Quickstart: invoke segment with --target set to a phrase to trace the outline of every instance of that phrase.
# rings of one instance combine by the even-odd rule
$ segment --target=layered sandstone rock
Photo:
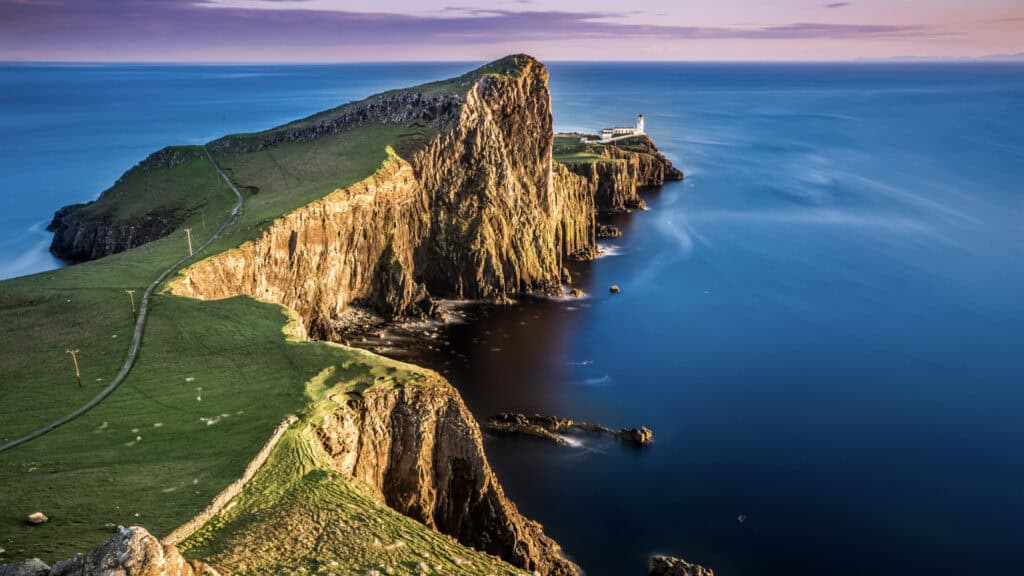
[[[337,408],[317,423],[317,434],[339,471],[378,488],[389,506],[459,540],[463,544],[498,556],[515,565],[547,575],[578,575],[578,568],[563,557],[557,544],[544,534],[540,525],[525,518],[505,495],[484,455],[480,429],[454,389],[445,383],[433,383],[409,385],[400,388],[372,387],[364,392],[361,401],[337,398]]]

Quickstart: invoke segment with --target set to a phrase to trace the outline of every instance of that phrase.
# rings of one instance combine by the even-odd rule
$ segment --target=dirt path
[[[77,409],[55,421],[28,434],[0,445],[0,453],[33,440],[77,418],[103,401],[124,381],[136,362],[138,355],[152,297],[156,290],[167,278],[184,264],[199,255],[211,244],[218,239],[238,215],[244,203],[244,198],[204,146],[204,152],[209,160],[236,196],[237,200],[227,218],[208,240],[194,251],[194,256],[185,256],[163,271],[148,287],[142,299],[128,355],[120,370],[114,378],[99,394]]]

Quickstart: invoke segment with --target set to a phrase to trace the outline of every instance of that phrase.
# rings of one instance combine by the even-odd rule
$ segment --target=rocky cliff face
[[[217,572],[204,563],[196,561],[189,562],[184,559],[173,545],[164,545],[142,527],[118,528],[115,535],[91,552],[58,562],[51,567],[37,559],[15,564],[0,565],[0,576],[217,576]]]
[[[463,544],[498,556],[515,565],[547,575],[578,575],[577,567],[562,557],[558,545],[543,533],[540,525],[525,518],[505,496],[484,455],[480,429],[454,389],[447,385],[431,383],[397,388],[373,387],[365,391],[361,401],[340,399],[337,409],[318,422],[317,434],[339,471],[378,488],[389,506],[459,540]]]
[[[564,258],[592,251],[596,224],[593,192],[577,181],[567,186],[568,177],[560,168],[553,177],[551,151],[553,139],[546,67],[527,56],[510,57],[515,64],[507,74],[486,74],[468,85],[454,120],[447,104],[426,106],[440,133],[406,159],[393,155],[376,175],[275,220],[261,238],[188,268],[173,288],[175,293],[210,300],[244,293],[297,310],[312,336],[329,340],[338,336],[337,320],[345,308],[354,303],[369,306],[389,317],[421,314],[430,309],[430,296],[500,300],[529,291],[558,292],[564,275]],[[400,112],[378,108],[374,115],[389,118],[410,114],[422,118],[423,111],[411,113],[406,101],[399,98]],[[320,129],[306,125],[286,138],[303,138]]]
[[[171,215],[150,214],[137,221],[126,223],[116,223],[103,216],[97,217],[83,213],[82,209],[91,204],[77,204],[64,207],[57,211],[47,230],[55,233],[49,250],[64,262],[75,263],[96,259],[130,249],[160,238],[172,232],[180,224],[181,219]]]
[[[388,315],[408,314],[430,308],[425,288],[413,279],[413,251],[426,235],[428,220],[427,196],[409,163],[392,155],[372,177],[323,198],[276,220],[262,236],[235,249],[201,261],[188,269],[172,290],[178,294],[207,299],[218,299],[246,293],[262,301],[278,303],[298,312],[308,333],[322,339],[331,339],[335,334],[334,321],[353,301],[367,303]]]
[[[623,141],[617,145],[592,146],[589,150],[603,156],[606,161],[580,162],[571,162],[564,164],[570,172],[584,179],[595,200],[596,209],[603,212],[620,212],[644,207],[643,200],[637,195],[640,188],[663,185],[667,181],[683,179],[683,174],[659,151],[649,137],[643,135]]]

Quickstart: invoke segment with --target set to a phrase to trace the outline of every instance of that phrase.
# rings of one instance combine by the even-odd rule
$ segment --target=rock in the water
[[[29,524],[38,525],[46,523],[49,519],[46,515],[41,512],[37,511],[27,515],[26,520]]]
[[[621,291],[620,287],[616,284],[614,284],[610,286],[609,291],[614,294],[618,293]]]
[[[713,571],[696,564],[691,563],[681,559],[668,556],[657,555],[649,557],[648,566],[650,576],[714,576]]]
[[[638,445],[649,445],[653,440],[653,433],[648,427],[641,427],[624,431],[623,435],[633,442]]]
[[[34,558],[18,563],[0,565],[0,576],[45,576],[50,572],[50,567],[38,558]]]
[[[173,545],[164,545],[146,530],[140,527],[119,528],[117,533],[106,542],[87,554],[79,554],[73,558],[56,563],[49,571],[50,576],[217,576],[217,572],[206,564],[198,561],[187,562]],[[4,567],[0,567],[0,574],[4,574]]]
[[[613,225],[600,224],[598,228],[596,235],[598,239],[607,239],[618,238],[622,236],[622,230]]]
[[[574,297],[579,298],[584,296],[584,292],[580,289],[578,288],[572,288],[570,292],[570,294]]]

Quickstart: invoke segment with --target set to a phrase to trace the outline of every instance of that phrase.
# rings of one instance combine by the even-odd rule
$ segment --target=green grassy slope
[[[91,548],[109,536],[108,523],[141,524],[160,536],[200,511],[216,493],[238,477],[281,419],[306,405],[303,383],[326,367],[354,359],[370,368],[379,358],[334,345],[287,342],[281,330],[286,320],[281,309],[243,298],[204,303],[159,293],[154,299],[138,362],[123,385],[100,405],[66,426],[0,455],[0,549],[0,563],[33,556],[53,561]],[[45,425],[81,405],[107,384],[125,359],[133,323],[125,289],[134,288],[138,300],[147,284],[187,251],[183,229],[191,226],[196,247],[210,237],[232,205],[235,198],[198,147],[180,149],[194,155],[182,165],[129,174],[89,208],[127,220],[145,213],[148,206],[189,215],[179,229],[163,239],[96,261],[0,283],[0,443]],[[258,152],[218,158],[244,192],[246,203],[240,216],[204,256],[227,250],[257,236],[274,218],[372,174],[385,158],[388,145],[401,151],[431,136],[429,129],[419,125],[367,125],[302,144],[285,144]],[[485,74],[506,73],[510,64],[504,60],[457,79],[427,86],[432,90],[454,90]],[[76,385],[66,348],[80,348],[82,387]],[[38,509],[52,518],[44,526],[30,527],[21,522],[25,515]]]
[[[465,548],[448,536],[424,529],[423,525],[386,507],[374,490],[360,483],[348,481],[333,471],[329,455],[321,447],[311,423],[336,405],[327,393],[339,393],[341,398],[356,396],[368,385],[397,386],[426,381],[417,370],[395,362],[375,362],[371,365],[355,361],[327,369],[311,381],[309,396],[318,398],[285,434],[262,469],[231,504],[180,547],[188,554],[205,559],[216,567],[234,574],[365,574],[375,569],[382,574],[417,574],[425,564],[428,573],[477,575],[519,573],[515,568],[488,555]]]

